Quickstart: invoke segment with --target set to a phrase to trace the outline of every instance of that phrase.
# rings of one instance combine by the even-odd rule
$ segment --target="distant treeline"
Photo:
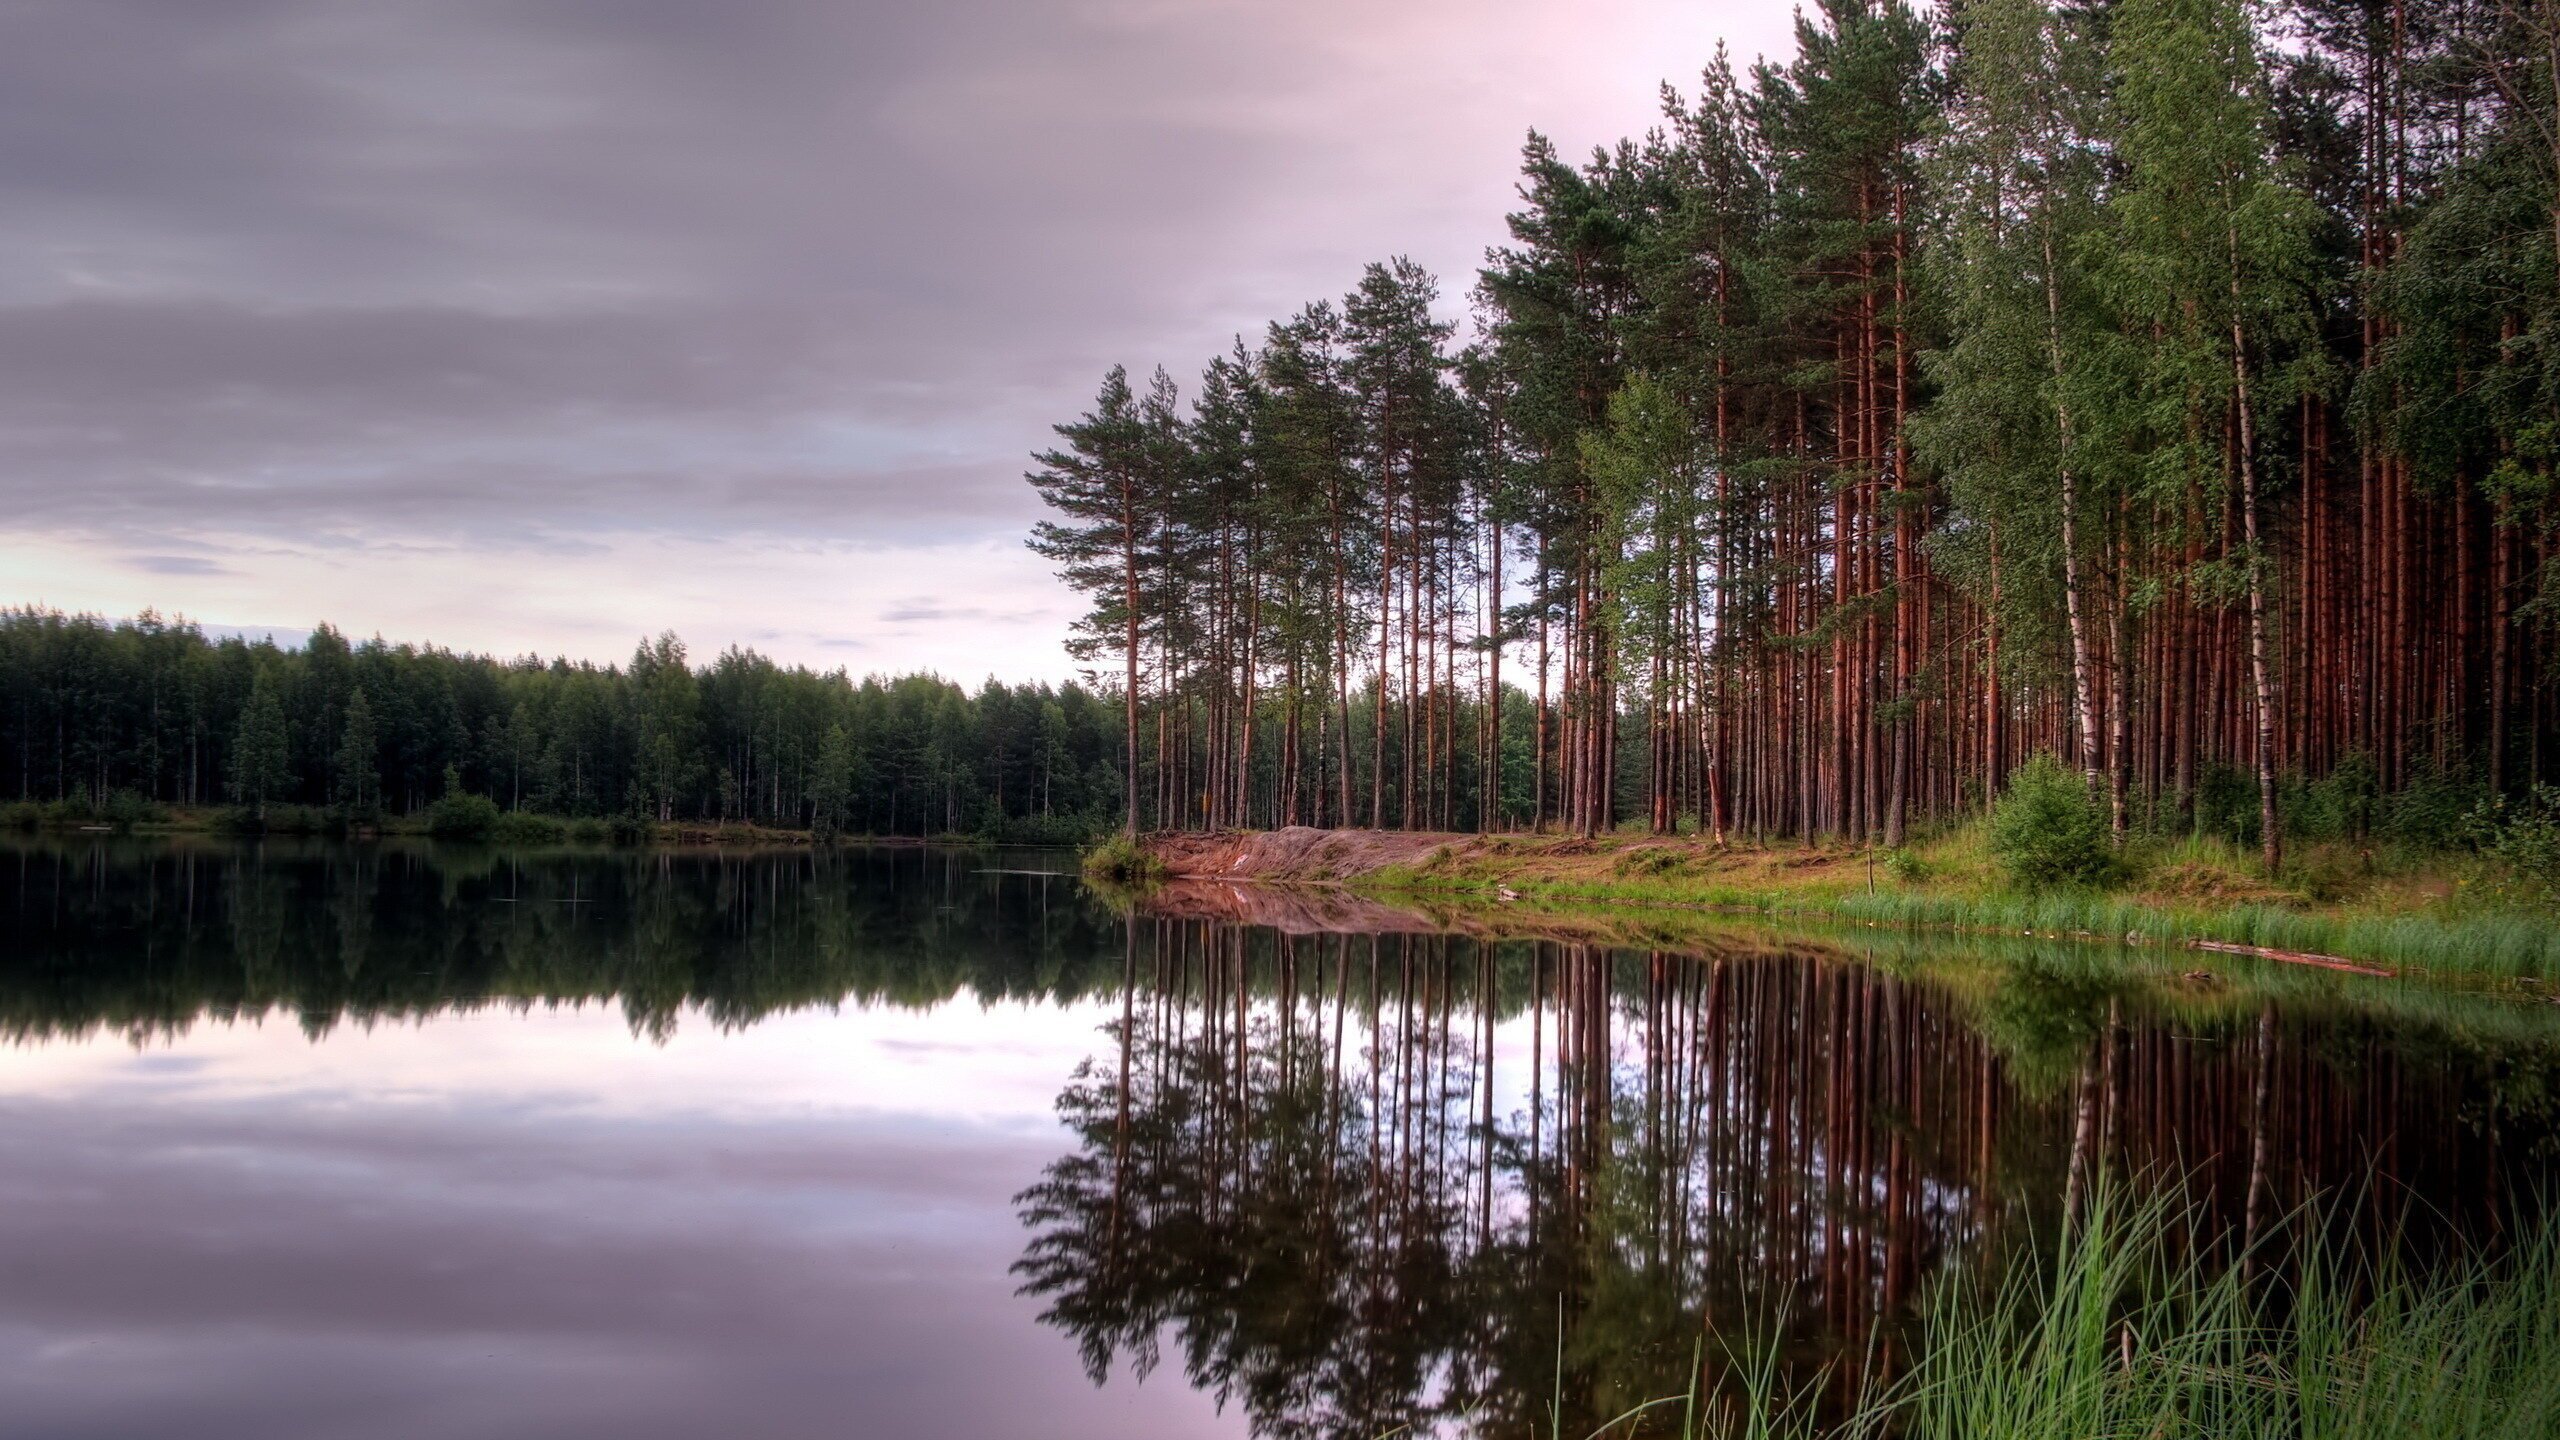
[[[935,674],[863,678],[784,665],[735,648],[697,669],[672,633],[639,645],[627,666],[492,657],[376,640],[354,643],[324,624],[301,649],[206,635],[196,626],[147,614],[130,622],[23,607],[0,613],[0,799],[103,808],[112,796],[171,806],[311,806],[362,814],[414,813],[457,788],[508,809],[558,815],[736,822],[884,835],[952,833],[1072,839],[1115,820],[1121,801],[1117,702],[1076,685],[986,683],[973,692]]]
[[[2560,11],[2503,0],[1963,0],[1826,0],[1803,11],[1791,60],[1739,70],[1720,53],[1650,132],[1577,160],[1530,136],[1506,244],[1471,279],[1473,335],[1444,320],[1435,277],[1399,258],[1239,341],[1189,388],[1115,368],[1029,476],[1053,510],[1032,542],[1090,602],[1072,643],[1121,681],[1129,824],[1496,826],[1517,813],[1591,832],[1622,824],[1899,840],[1908,820],[1970,812],[2029,755],[2052,750],[2111,800],[2115,829],[2208,825],[2224,777],[2244,778],[2250,836],[2278,863],[2286,775],[2389,795],[2447,779],[2510,793],[2560,775]],[[1527,773],[1513,777],[1506,680],[1534,689]]]

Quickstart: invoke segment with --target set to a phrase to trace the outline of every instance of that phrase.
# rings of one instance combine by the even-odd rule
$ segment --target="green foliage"
[[[2560,786],[2540,785],[2521,797],[2495,797],[2479,805],[2466,821],[2469,833],[2496,870],[2498,890],[2504,899],[2533,908],[2560,913]]]
[[[569,825],[557,818],[519,811],[508,811],[497,816],[486,837],[496,843],[514,845],[540,845],[561,843],[568,837]]]
[[[285,791],[292,781],[285,720],[273,689],[262,672],[255,681],[232,740],[229,786],[234,799],[253,808],[263,807],[268,799]]]
[[[2469,769],[2458,765],[2420,771],[2401,791],[2382,800],[2376,832],[2388,839],[2418,849],[2436,851],[2451,850],[2474,840],[2472,818],[2491,798],[2483,781]]]
[[[333,759],[336,799],[354,816],[370,816],[380,809],[379,735],[365,690],[359,685],[348,702],[345,727]]]
[[[1898,882],[1907,885],[1917,885],[1925,882],[1932,872],[1926,860],[1916,851],[1907,845],[1889,850],[1884,857],[1884,864],[1888,874]]]
[[[1125,833],[1112,834],[1088,850],[1081,859],[1081,871],[1087,879],[1113,887],[1131,890],[1142,889],[1161,883],[1170,875],[1162,861],[1135,838]]]
[[[497,837],[503,815],[495,802],[484,796],[457,791],[449,791],[429,808],[428,833],[439,840],[460,841],[487,841]]]
[[[2370,756],[2361,750],[2342,755],[2326,776],[2310,782],[2296,772],[2283,777],[2280,802],[2283,825],[2290,838],[2313,841],[2357,839],[2371,834],[2380,811],[2381,798],[2378,772]],[[2251,816],[2254,821],[2254,795]]]
[[[346,822],[344,816],[331,808],[293,804],[271,803],[262,807],[242,806],[227,808],[215,817],[214,828],[219,832],[238,835],[309,836],[335,835],[343,832]]]
[[[2198,836],[2216,838],[2244,848],[2255,848],[2259,844],[2261,815],[2255,777],[2231,764],[2218,761],[2202,766],[2193,800],[2193,833]]]
[[[2030,891],[2056,886],[2103,886],[2118,874],[2105,810],[2082,776],[2070,771],[2050,754],[2039,754],[2017,769],[1993,814],[1989,834],[1990,848],[2013,884]]]

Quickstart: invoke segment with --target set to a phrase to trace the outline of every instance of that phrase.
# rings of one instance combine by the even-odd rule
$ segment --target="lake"
[[[2263,967],[2186,972],[2175,955],[1747,928],[1673,952],[1435,932],[1427,917],[1343,924],[1286,910],[1116,911],[1056,852],[901,849],[635,853],[97,838],[0,847],[0,1405],[10,1436],[1339,1436],[1522,1433],[1554,1396],[1597,1418],[1683,1385],[1703,1333],[1768,1335],[1792,1365],[1840,1384],[1902,1364],[1928,1287],[2033,1252],[2101,1173],[2183,1187],[2222,1246],[2328,1227],[2434,1254],[2496,1241],[2553,1175],[2560,1009]]]

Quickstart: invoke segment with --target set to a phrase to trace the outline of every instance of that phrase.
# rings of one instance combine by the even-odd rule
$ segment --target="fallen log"
[[[2398,971],[2358,963],[2337,957],[2237,943],[2197,939],[2188,941],[2189,948],[2202,951],[2247,956],[2378,978],[2396,978]]]

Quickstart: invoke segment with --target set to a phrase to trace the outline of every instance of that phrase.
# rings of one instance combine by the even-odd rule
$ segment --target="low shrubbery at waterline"
[[[1117,834],[1108,837],[1085,852],[1080,863],[1082,872],[1086,879],[1123,889],[1139,889],[1158,884],[1168,878],[1167,868],[1162,860],[1137,839],[1126,834]]]

